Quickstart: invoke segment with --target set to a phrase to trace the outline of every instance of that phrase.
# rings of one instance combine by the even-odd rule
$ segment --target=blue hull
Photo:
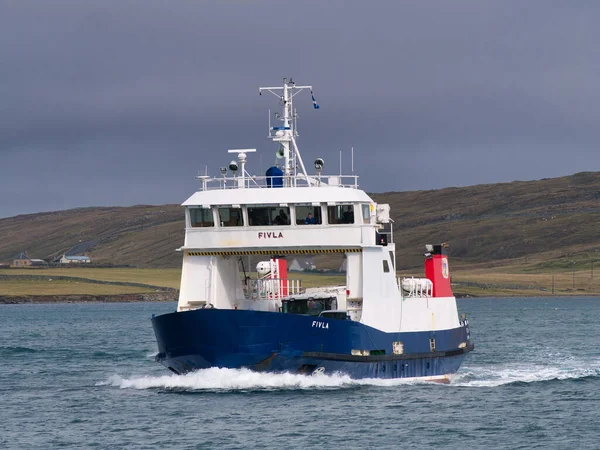
[[[247,368],[259,371],[305,373],[310,374],[315,371],[327,373],[340,372],[355,378],[395,378],[432,377],[451,374],[457,371],[467,352],[474,348],[469,338],[468,325],[463,324],[452,330],[395,333],[386,333],[357,322],[283,313],[237,310],[201,309],[192,311],[166,314],[152,318],[159,351],[156,359],[175,373],[181,374],[195,370],[213,367],[234,368]],[[393,354],[393,342],[403,342],[403,354]],[[353,355],[351,350],[370,350],[370,356]],[[433,338],[435,345],[434,351],[430,346]]]

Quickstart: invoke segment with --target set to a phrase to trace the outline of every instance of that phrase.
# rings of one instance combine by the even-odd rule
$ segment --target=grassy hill
[[[398,266],[408,268],[421,264],[421,255],[424,243],[448,242],[454,267],[482,266],[518,266],[524,270],[563,268],[578,267],[600,260],[600,172],[585,172],[565,177],[524,182],[517,182],[414,192],[394,192],[372,195],[376,201],[390,204],[393,212],[395,239],[398,244]]]
[[[391,204],[398,252],[398,268],[401,272],[422,266],[423,245],[427,243],[449,242],[452,267],[472,270],[495,267],[499,270],[517,272],[583,269],[596,261],[600,278],[600,172],[585,172],[566,177],[525,182],[517,182],[425,191],[379,193],[371,195],[378,202]],[[130,207],[84,208],[56,212],[21,215],[0,220],[0,261],[9,261],[25,249],[32,258],[52,258],[65,252],[86,253],[97,263],[127,264],[142,267],[179,267],[182,255],[173,250],[183,244],[183,209],[177,205],[148,206],[138,205]],[[315,260],[323,266],[339,267],[339,261],[320,256]]]
[[[21,251],[26,251],[31,258],[49,259],[70,252],[74,254],[84,253],[89,255],[94,263],[105,264],[124,264],[145,267],[174,267],[180,265],[181,255],[173,250],[182,245],[184,233],[183,210],[179,205],[146,206],[137,205],[130,207],[113,207],[81,208],[63,211],[22,215],[0,220],[0,261],[14,259]]]

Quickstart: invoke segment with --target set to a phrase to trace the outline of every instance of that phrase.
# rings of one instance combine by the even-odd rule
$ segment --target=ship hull
[[[457,372],[467,352],[473,349],[467,324],[448,330],[387,333],[354,321],[271,312],[210,309],[165,314],[152,319],[159,350],[156,360],[172,371],[179,374],[212,367],[235,368],[246,368],[258,371],[304,373],[342,373],[354,378],[406,378],[423,377],[435,379]]]

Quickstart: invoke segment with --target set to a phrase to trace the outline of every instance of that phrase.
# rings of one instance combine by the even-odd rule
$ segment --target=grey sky
[[[322,109],[313,111],[308,95],[296,103],[301,117],[299,145],[306,161],[322,156],[329,171],[338,172],[339,150],[345,150],[345,166],[349,172],[351,146],[355,146],[355,166],[365,190],[372,192],[424,189],[551,177],[600,170],[600,44],[600,2],[506,1],[317,1],[313,2],[62,0],[47,1],[5,0],[0,3],[0,216],[81,206],[180,203],[198,187],[193,176],[207,165],[213,174],[228,161],[227,148],[256,147],[262,154],[262,169],[274,162],[275,146],[265,139],[267,110],[276,107],[273,97],[257,95],[258,85],[278,84],[284,75],[302,84],[312,84]],[[259,156],[252,158],[248,168],[257,173],[261,167]]]

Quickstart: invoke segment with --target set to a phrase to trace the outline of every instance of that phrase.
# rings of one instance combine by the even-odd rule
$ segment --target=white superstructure
[[[275,115],[276,126],[269,125],[269,138],[278,145],[276,154],[281,165],[270,168],[265,175],[251,176],[245,166],[254,153],[254,149],[229,150],[238,157],[222,169],[219,177],[199,176],[202,188],[185,201],[186,221],[182,278],[178,311],[210,307],[225,309],[247,309],[278,312],[283,299],[304,294],[297,281],[287,279],[287,271],[275,262],[289,255],[302,254],[337,253],[346,257],[346,278],[345,295],[338,296],[337,309],[346,311],[351,319],[386,332],[441,330],[459,327],[454,297],[433,297],[430,280],[413,279],[403,282],[396,277],[395,247],[388,205],[378,205],[363,191],[358,188],[358,176],[322,175],[323,160],[316,159],[313,173],[308,172],[298,148],[296,127],[297,115],[293,107],[293,98],[303,90],[312,90],[312,86],[297,86],[290,80],[284,79],[282,86],[260,88],[259,92],[270,92],[279,98],[283,112]],[[269,277],[250,277],[249,256],[262,255],[274,268]]]

